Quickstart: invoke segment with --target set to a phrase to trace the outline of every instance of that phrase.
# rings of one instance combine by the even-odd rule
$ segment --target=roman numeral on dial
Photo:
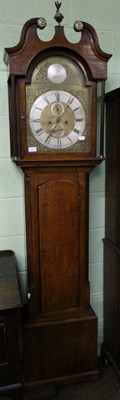
[[[43,129],[41,128],[40,128],[36,130],[36,132],[38,135],[39,136],[44,133]]]
[[[67,105],[71,105],[73,103],[74,99],[74,97],[70,97],[67,102]]]
[[[51,140],[51,138],[52,137],[48,136],[45,141],[46,144],[49,144]]]
[[[40,118],[36,119],[38,118],[35,119],[31,121],[34,122],[39,122],[40,124]]]
[[[48,96],[44,96],[43,98],[46,103],[49,104],[50,103],[47,97]]]
[[[60,93],[56,92],[55,93],[55,97],[57,102],[60,102]]]
[[[60,138],[57,138],[57,146],[60,147],[61,147],[61,145],[62,143]]]
[[[80,134],[80,131],[76,128],[74,128],[73,131],[78,134]]]

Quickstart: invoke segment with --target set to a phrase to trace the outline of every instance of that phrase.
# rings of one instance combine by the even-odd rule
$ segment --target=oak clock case
[[[96,32],[92,26],[85,22],[76,21],[74,29],[80,31],[80,40],[75,44],[69,42],[65,36],[63,26],[56,25],[54,38],[46,43],[37,37],[38,19],[34,18],[26,22],[23,28],[20,41],[16,47],[5,49],[5,62],[9,63],[10,71],[8,80],[11,148],[11,156],[16,165],[23,169],[25,181],[26,237],[27,245],[28,283],[29,298],[28,305],[28,318],[24,328],[23,342],[24,352],[24,387],[28,389],[38,388],[45,384],[53,383],[57,385],[98,379],[99,373],[97,365],[97,317],[90,305],[90,287],[88,277],[88,242],[89,174],[95,165],[100,164],[104,157],[103,145],[104,141],[104,99],[105,81],[107,77],[107,65],[110,55],[103,52],[100,48]],[[100,144],[98,154],[96,156],[96,125],[97,103],[97,85],[99,81],[101,86],[100,109]]]

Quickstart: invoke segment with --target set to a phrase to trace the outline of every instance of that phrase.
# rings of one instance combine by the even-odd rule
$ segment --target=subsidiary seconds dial
[[[84,109],[80,101],[70,93],[65,91],[56,91],[52,90],[54,91],[49,91],[41,95],[36,99],[31,108],[29,117],[30,125],[33,134],[39,143],[49,148],[54,149],[62,149],[70,147],[78,141],[84,140],[85,138],[83,134],[85,126],[85,114]]]

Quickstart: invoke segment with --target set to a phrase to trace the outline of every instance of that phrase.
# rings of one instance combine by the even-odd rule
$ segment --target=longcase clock
[[[104,89],[107,76],[107,65],[110,55],[103,52],[100,48],[96,32],[92,26],[85,22],[76,21],[74,27],[81,39],[75,44],[68,41],[64,33],[64,28],[61,24],[62,16],[59,10],[61,4],[56,2],[56,13],[55,18],[57,22],[53,39],[47,42],[41,41],[37,34],[38,28],[45,28],[46,22],[44,18],[34,18],[26,22],[23,28],[20,40],[17,46],[5,49],[5,60],[9,63],[10,71],[8,80],[11,150],[11,156],[14,162],[24,171],[25,185],[26,226],[29,294],[28,309],[28,318],[24,328],[24,387],[33,389],[47,383],[62,384],[98,379],[99,372],[97,365],[97,317],[90,305],[90,288],[88,278],[88,216],[89,174],[95,165],[100,164],[104,158],[103,149],[104,137],[103,133],[104,117]],[[96,155],[97,83],[101,84],[99,154]]]

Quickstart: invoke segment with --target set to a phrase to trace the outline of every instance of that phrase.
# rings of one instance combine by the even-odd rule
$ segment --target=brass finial
[[[74,27],[73,25],[75,31],[78,32],[82,30],[83,29],[83,25],[82,21],[78,20],[74,23]]]
[[[54,18],[59,25],[62,21],[64,17],[62,13],[59,12],[62,2],[59,3],[58,1],[53,2],[55,3],[56,9],[56,13],[54,17]]]
[[[56,0],[55,5],[57,9],[57,11],[58,13],[61,6],[62,3],[60,3],[57,1]]]
[[[47,23],[46,19],[42,17],[41,17],[37,20],[37,24],[38,28],[42,30],[43,29],[46,27]]]

